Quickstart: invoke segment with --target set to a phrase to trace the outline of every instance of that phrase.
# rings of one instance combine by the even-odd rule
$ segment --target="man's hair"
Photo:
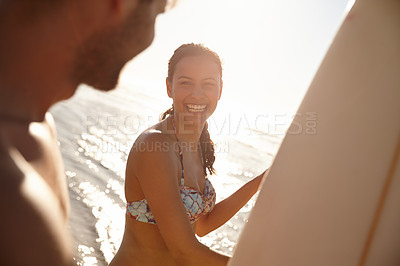
[[[2,15],[5,14],[6,10],[8,10],[9,7],[12,1],[10,0],[0,0],[0,16],[1,14],[0,18],[0,20],[2,16],[3,17]]]
[[[71,0],[0,0],[0,14],[2,17],[8,13],[13,11],[13,13],[17,12],[21,19],[21,21],[26,21],[30,22],[36,19],[42,15],[52,11],[56,8],[60,6],[60,4]]]

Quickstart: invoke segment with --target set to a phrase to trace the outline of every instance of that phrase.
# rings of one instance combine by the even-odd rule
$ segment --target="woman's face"
[[[167,88],[168,96],[173,99],[175,113],[181,121],[196,121],[204,123],[211,115],[215,110],[222,91],[222,78],[220,74],[220,70],[218,64],[206,56],[188,56],[181,59],[176,65],[174,74],[172,78],[172,82],[167,82]]]

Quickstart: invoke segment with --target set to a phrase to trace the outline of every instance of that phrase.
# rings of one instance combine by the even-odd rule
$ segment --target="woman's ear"
[[[220,100],[222,94],[223,86],[223,82],[221,79],[220,90],[218,100]]]
[[[166,78],[166,83],[167,93],[170,98],[172,98],[172,85],[170,81],[169,82],[168,78]]]

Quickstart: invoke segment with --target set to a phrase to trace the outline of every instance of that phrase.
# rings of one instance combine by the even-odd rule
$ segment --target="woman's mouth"
[[[200,104],[186,104],[186,106],[189,112],[194,113],[200,113],[204,112],[207,106],[208,105]]]

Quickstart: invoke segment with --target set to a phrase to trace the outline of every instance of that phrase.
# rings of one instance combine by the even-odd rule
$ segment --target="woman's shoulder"
[[[139,135],[132,147],[127,162],[127,171],[130,169],[140,173],[140,169],[145,168],[154,168],[154,165],[158,165],[158,168],[176,170],[179,162],[179,154],[177,151],[177,145],[173,132],[171,133],[161,127],[160,126],[161,123],[147,129]]]
[[[175,145],[175,141],[173,132],[169,132],[166,127],[166,123],[162,120],[161,122],[147,129],[140,134],[133,145],[131,151],[131,155],[138,152],[141,153],[145,152],[158,153],[160,152],[165,153],[169,153]]]

